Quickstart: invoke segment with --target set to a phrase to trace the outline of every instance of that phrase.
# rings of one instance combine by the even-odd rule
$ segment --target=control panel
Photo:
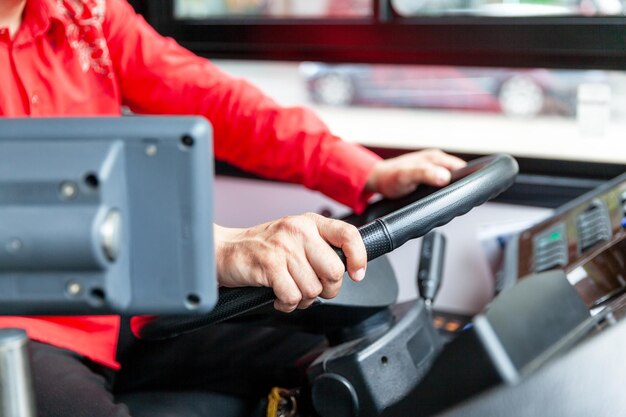
[[[597,305],[626,289],[626,173],[556,210],[551,217],[521,232],[511,244],[514,250],[507,252],[505,275],[510,275],[504,279],[510,283],[531,274],[556,269],[562,269],[567,273],[568,279],[575,287],[589,307]]]

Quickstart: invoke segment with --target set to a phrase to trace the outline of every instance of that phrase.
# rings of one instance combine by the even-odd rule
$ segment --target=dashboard
[[[592,308],[600,305],[626,289],[626,173],[600,187],[578,198],[556,210],[549,218],[525,230],[511,240],[508,246],[503,279],[499,284],[501,290],[512,285],[517,281],[529,275],[555,269],[563,269],[566,273],[569,281],[574,286],[588,306]]]

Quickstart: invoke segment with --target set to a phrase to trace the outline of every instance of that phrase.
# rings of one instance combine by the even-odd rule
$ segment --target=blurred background
[[[250,80],[284,105],[305,105],[313,107],[338,135],[367,145],[399,148],[442,147],[451,151],[476,153],[507,152],[520,156],[623,163],[625,157],[614,152],[626,134],[626,72],[600,69],[512,68],[505,65],[484,67],[345,63],[213,60],[230,73]],[[189,22],[216,19],[237,21],[301,19],[305,24],[317,19],[329,22],[361,21],[372,17],[374,0],[175,0],[173,6],[174,19]],[[626,8],[626,0],[391,0],[391,7],[400,18],[459,16],[465,19],[488,17],[544,19],[551,16],[587,17],[622,16]]]

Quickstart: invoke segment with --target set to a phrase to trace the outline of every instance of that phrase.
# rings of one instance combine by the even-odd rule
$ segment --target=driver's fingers
[[[437,186],[442,186],[448,184],[451,178],[451,174],[449,170],[443,167],[427,161],[422,161],[421,164],[415,166],[407,169],[408,172],[405,173],[405,178],[408,178],[411,183],[417,184],[422,183]]]
[[[466,165],[465,161],[457,157],[448,154],[438,149],[432,149],[425,151],[425,155],[428,160],[436,165],[444,167],[451,171],[456,170],[462,168]]]
[[[308,259],[303,256],[292,256],[288,261],[288,269],[291,276],[298,287],[302,297],[300,302],[298,304],[297,308],[302,309],[309,307],[323,291],[323,286],[314,269],[309,263]],[[324,243],[327,247],[329,246]]]
[[[274,308],[285,313],[289,313],[297,308],[302,299],[302,294],[298,286],[286,268],[279,269],[276,269],[271,276],[271,280],[270,285],[275,293],[276,299],[274,302]]]
[[[327,218],[313,214],[313,218],[318,228],[320,236],[330,244],[343,250],[346,257],[347,263],[346,268],[351,279],[355,281],[360,281],[364,278],[367,261],[367,255],[363,241],[356,227],[345,222]],[[332,261],[339,260],[335,255]]]
[[[318,239],[307,242],[305,246],[305,250],[308,261],[320,281],[323,288],[320,296],[327,299],[334,298],[339,292],[345,270],[345,267],[326,241],[319,237]]]

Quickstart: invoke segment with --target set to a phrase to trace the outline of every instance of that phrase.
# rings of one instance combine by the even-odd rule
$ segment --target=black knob
[[[354,388],[347,379],[340,375],[331,373],[321,375],[314,380],[312,388],[312,402],[315,409],[321,417],[357,417],[359,413],[359,404],[357,395]]]

